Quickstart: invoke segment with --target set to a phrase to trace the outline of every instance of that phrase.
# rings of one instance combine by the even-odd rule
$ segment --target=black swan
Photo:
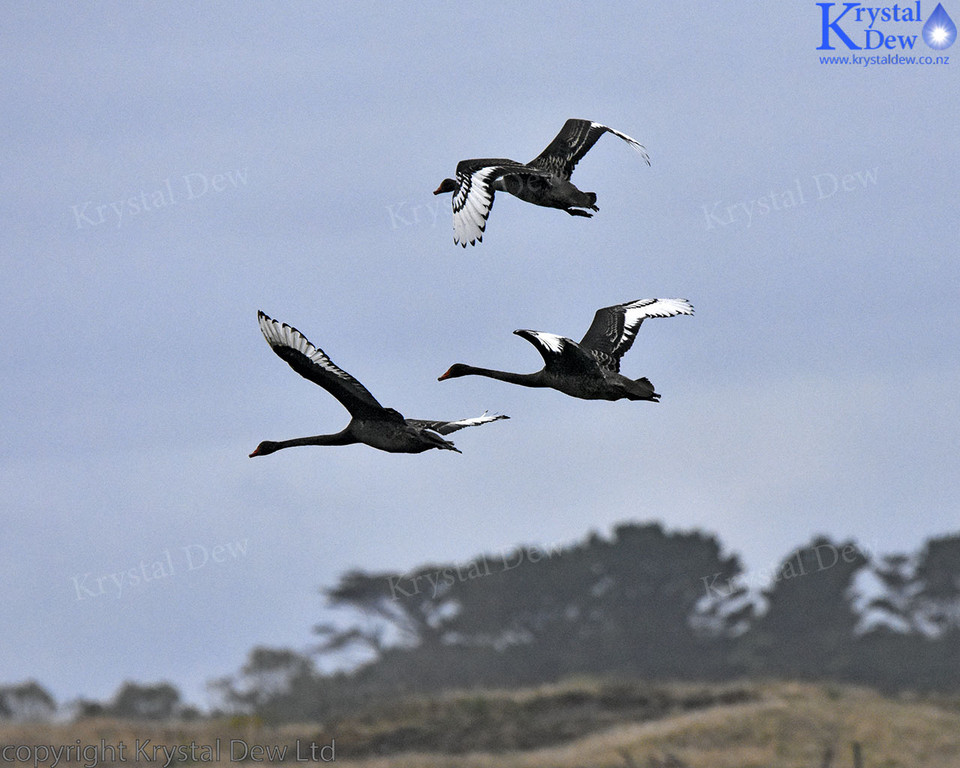
[[[660,396],[647,378],[630,379],[619,373],[621,358],[629,349],[644,318],[669,317],[681,314],[693,315],[693,306],[685,299],[669,299],[643,299],[600,309],[596,312],[593,322],[581,341],[577,343],[568,338],[548,333],[521,329],[513,332],[534,344],[544,359],[546,367],[534,373],[522,374],[475,367],[458,363],[450,367],[438,380],[470,375],[478,375],[528,387],[548,387],[577,398],[613,400],[621,399],[658,401]]]
[[[605,132],[609,132],[630,144],[650,164],[645,148],[630,136],[598,123],[580,119],[568,119],[559,133],[538,157],[526,164],[507,159],[474,159],[461,161],[457,166],[455,179],[445,178],[435,191],[434,195],[450,192],[454,193],[452,200],[455,241],[465,248],[467,243],[482,242],[482,237],[496,190],[504,191],[533,204],[565,210],[569,215],[589,217],[597,210],[595,193],[581,191],[569,181],[577,163]]]
[[[306,445],[343,445],[363,443],[384,451],[403,453],[419,453],[432,448],[460,451],[450,442],[440,437],[462,428],[508,418],[504,415],[482,416],[456,421],[438,421],[406,419],[393,408],[384,408],[360,382],[334,364],[324,352],[312,344],[295,328],[272,319],[260,310],[258,318],[261,331],[274,352],[291,366],[297,373],[328,391],[348,410],[352,417],[346,428],[339,433],[297,438],[278,442],[262,441],[249,457],[264,456],[284,448]]]

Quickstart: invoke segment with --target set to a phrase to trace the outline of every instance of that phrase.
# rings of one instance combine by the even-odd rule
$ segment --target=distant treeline
[[[350,571],[334,587],[322,590],[329,605],[356,617],[352,625],[317,625],[318,646],[308,652],[256,647],[238,674],[210,683],[219,700],[218,712],[253,714],[270,721],[302,721],[340,716],[387,698],[475,687],[511,687],[550,682],[577,675],[653,680],[723,681],[752,676],[861,683],[887,690],[960,690],[960,533],[928,540],[917,554],[877,555],[852,541],[836,542],[821,536],[789,553],[770,572],[745,573],[737,556],[724,553],[716,537],[700,532],[667,532],[659,523],[617,525],[608,538],[592,533],[584,541],[561,547],[520,546],[506,552],[479,555],[466,563],[429,563],[405,573]],[[169,718],[183,712],[177,691],[167,684],[146,687],[127,682],[110,704],[74,703],[73,713]],[[368,660],[351,670],[325,675],[314,664],[323,655],[360,652]],[[0,687],[0,718],[22,717],[23,706],[9,687]],[[32,697],[54,702],[35,682]]]
[[[65,715],[77,719],[92,717],[117,717],[127,719],[162,720],[178,719],[183,720],[199,719],[201,715],[199,710],[182,702],[179,691],[170,683],[140,684],[133,682],[124,682],[111,701],[107,703],[79,699],[59,707],[53,696],[35,681],[31,680],[23,683],[12,685],[0,685],[0,721],[23,721],[48,720],[57,715]]]

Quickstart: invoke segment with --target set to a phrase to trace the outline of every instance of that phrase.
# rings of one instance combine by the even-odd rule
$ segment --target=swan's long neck
[[[466,366],[463,375],[478,375],[522,386],[531,387],[545,387],[549,386],[543,381],[543,370],[526,374],[470,366]]]
[[[336,446],[352,444],[359,441],[347,429],[338,433],[295,438],[282,441],[263,441],[250,456],[258,456],[267,455],[276,451],[291,447],[312,445],[317,446]]]

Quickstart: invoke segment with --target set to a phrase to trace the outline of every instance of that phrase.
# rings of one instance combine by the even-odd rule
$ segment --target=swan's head
[[[277,451],[280,447],[278,443],[270,441],[262,441],[248,457],[254,457],[267,455]]]
[[[464,376],[470,374],[470,367],[464,364],[458,363],[451,366],[445,373],[438,377],[438,381]]]
[[[445,178],[440,184],[433,194],[437,195],[445,193],[455,192],[460,187],[456,180],[449,178]]]

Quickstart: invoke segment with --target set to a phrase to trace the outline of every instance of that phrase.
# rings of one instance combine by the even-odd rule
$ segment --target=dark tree
[[[919,557],[916,573],[919,588],[916,599],[921,620],[938,636],[960,633],[960,534],[929,540]]]
[[[745,590],[736,583],[742,568],[736,556],[723,556],[718,540],[700,532],[667,532],[658,524],[616,526],[611,542],[596,540],[590,548],[591,570],[594,576],[589,588],[593,634],[591,641],[598,648],[596,663],[603,669],[657,677],[686,677],[717,674],[723,664],[720,641],[710,645],[711,639],[731,633],[751,610],[744,602]]]
[[[164,720],[172,718],[176,715],[180,702],[180,695],[177,689],[169,683],[163,683],[143,685],[129,681],[124,683],[115,695],[108,709],[110,714],[121,718]]]
[[[850,674],[856,630],[860,617],[853,607],[852,592],[854,578],[869,562],[854,542],[836,544],[821,536],[807,547],[800,548],[782,562],[774,577],[774,584],[764,592],[768,608],[743,637],[740,646],[748,670],[755,673],[812,678],[823,677],[841,679]]]
[[[527,544],[496,555],[484,555],[440,575],[444,585],[444,598],[452,608],[448,622],[448,638],[464,647],[485,647],[500,651],[516,646],[537,645],[546,653],[548,642],[560,636],[570,639],[579,634],[586,612],[588,577],[580,546],[548,550]]]
[[[89,699],[80,698],[68,703],[68,708],[72,715],[72,719],[78,720],[101,717],[107,714],[108,707],[101,702]]]

